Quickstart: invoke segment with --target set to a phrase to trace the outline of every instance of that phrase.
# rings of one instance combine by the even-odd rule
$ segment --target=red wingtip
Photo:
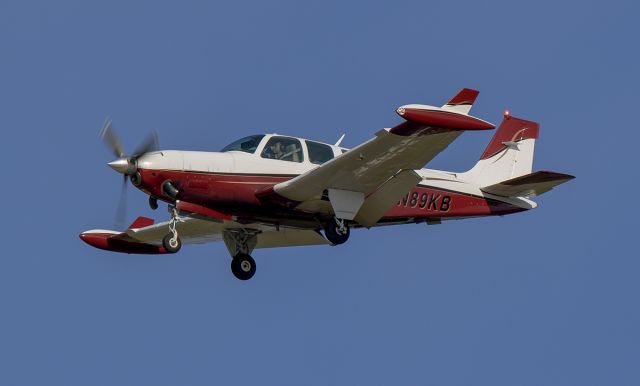
[[[103,249],[108,249],[108,238],[113,235],[98,233],[81,233],[79,236],[81,240],[90,245],[96,248]]]
[[[109,233],[86,232],[79,235],[80,239],[91,246],[100,249],[116,252],[142,254],[163,254],[168,252],[162,247],[164,246],[144,243],[122,238],[124,233],[117,234]]]
[[[446,105],[472,105],[475,101],[480,91],[472,89],[464,88],[449,101]]]

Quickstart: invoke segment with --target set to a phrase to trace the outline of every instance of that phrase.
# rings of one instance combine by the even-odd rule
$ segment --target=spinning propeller
[[[157,133],[153,130],[150,134],[135,150],[132,154],[127,155],[113,127],[110,119],[106,119],[100,131],[100,138],[118,159],[108,163],[109,166],[123,175],[122,189],[116,214],[116,226],[120,229],[124,228],[126,219],[127,193],[127,181],[128,177],[134,176],[137,171],[137,159],[146,153],[159,150],[159,145]]]

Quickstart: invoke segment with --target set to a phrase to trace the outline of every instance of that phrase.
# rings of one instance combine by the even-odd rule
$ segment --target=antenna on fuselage
[[[345,137],[346,133],[343,133],[336,143],[335,142],[335,146],[340,146],[340,145]]]

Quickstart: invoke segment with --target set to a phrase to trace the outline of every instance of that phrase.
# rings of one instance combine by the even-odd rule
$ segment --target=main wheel
[[[334,219],[328,221],[324,229],[325,236],[331,243],[335,245],[339,245],[345,243],[348,239],[350,235],[350,231],[349,227],[345,224],[342,230],[340,228]]]
[[[233,258],[231,262],[231,270],[235,277],[241,280],[247,280],[253,277],[256,271],[256,264],[254,260],[250,255],[246,254],[240,253]]]
[[[176,237],[174,241],[173,239],[173,235],[170,233],[165,236],[164,236],[162,240],[162,244],[165,250],[169,253],[175,253],[179,251],[181,247],[181,241],[179,237]]]

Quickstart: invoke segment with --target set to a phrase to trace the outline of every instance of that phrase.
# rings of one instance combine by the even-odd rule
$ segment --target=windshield
[[[256,150],[262,139],[265,135],[254,135],[239,139],[228,145],[223,148],[220,152],[236,151],[240,151],[253,154]]]

